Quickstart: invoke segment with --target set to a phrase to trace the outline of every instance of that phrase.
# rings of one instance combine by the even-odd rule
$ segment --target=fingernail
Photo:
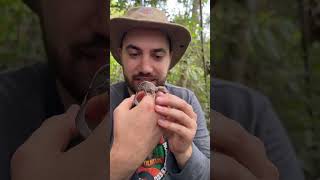
[[[164,98],[160,96],[159,95],[156,99],[157,102],[162,102]]]

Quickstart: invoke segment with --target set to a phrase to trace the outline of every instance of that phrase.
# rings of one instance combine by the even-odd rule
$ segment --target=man
[[[130,9],[123,17],[111,19],[110,23],[111,49],[112,54],[118,62],[122,66],[125,82],[118,83],[111,86],[111,112],[115,109],[113,118],[125,114],[120,109],[116,108],[124,99],[130,97],[130,95],[138,93],[138,87],[141,82],[146,81],[152,82],[155,86],[165,86],[169,93],[158,92],[154,101],[149,104],[150,107],[156,114],[155,118],[148,120],[149,127],[144,129],[139,126],[145,122],[139,120],[134,122],[127,120],[130,124],[129,128],[137,129],[139,131],[134,134],[130,134],[126,133],[126,137],[138,136],[131,143],[133,147],[136,144],[142,143],[146,144],[144,155],[141,156],[140,163],[135,166],[133,175],[129,174],[130,179],[195,179],[199,180],[204,179],[209,179],[209,170],[210,165],[209,160],[210,153],[209,142],[209,134],[206,125],[204,114],[196,97],[190,90],[165,83],[168,72],[171,69],[177,64],[187,48],[191,38],[190,34],[187,29],[180,25],[168,22],[165,13],[155,8],[145,7],[136,7]],[[118,141],[119,136],[124,136],[119,133],[120,128],[117,121],[114,119],[114,144]],[[139,132],[143,132],[143,136],[138,138]],[[129,105],[131,106],[133,98],[131,98]],[[140,104],[136,107],[132,108],[133,112]],[[159,151],[164,151],[158,155]],[[131,148],[126,151],[132,151]]]

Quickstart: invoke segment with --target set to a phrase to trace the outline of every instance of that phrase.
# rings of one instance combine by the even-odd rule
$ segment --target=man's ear
[[[118,48],[117,51],[117,53],[121,59],[121,54],[122,48]]]
[[[172,50],[170,53],[170,64],[171,66],[173,55]]]
[[[122,48],[118,48],[117,51],[117,53],[120,59],[120,63],[122,58],[122,56],[121,58],[122,54]],[[121,62],[120,64],[122,64]]]

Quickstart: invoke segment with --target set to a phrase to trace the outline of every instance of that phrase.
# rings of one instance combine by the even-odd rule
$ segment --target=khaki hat
[[[169,22],[164,12],[152,7],[135,7],[129,9],[125,15],[121,17],[113,18],[110,21],[110,49],[113,56],[120,65],[121,63],[120,57],[117,50],[121,46],[121,42],[125,33],[135,28],[158,29],[163,32],[167,34],[169,38],[171,43],[172,57],[170,66],[170,70],[179,61],[185,52],[191,40],[191,36],[189,31],[185,27],[181,25]]]

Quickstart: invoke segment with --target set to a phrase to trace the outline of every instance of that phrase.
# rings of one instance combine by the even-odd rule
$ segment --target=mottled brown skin
[[[159,91],[163,92],[164,93],[168,93],[168,90],[163,86],[155,86],[152,82],[146,81],[141,82],[139,85],[138,84],[136,95],[134,101],[134,105],[138,105],[139,102],[137,98],[137,94],[142,91],[147,95],[148,94],[153,96],[154,98],[155,96],[155,94]]]

